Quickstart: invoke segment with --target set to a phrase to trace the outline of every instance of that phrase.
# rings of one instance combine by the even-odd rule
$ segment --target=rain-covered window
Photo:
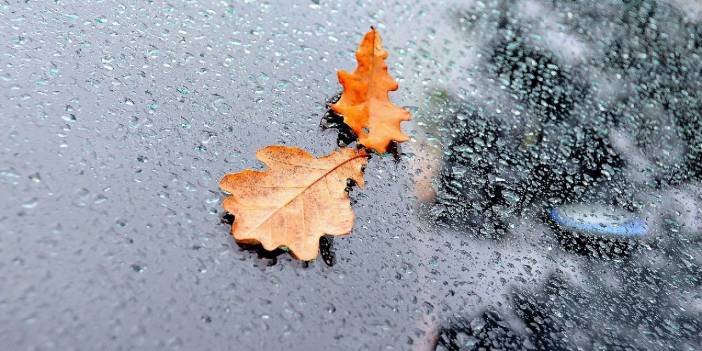
[[[698,0],[514,1],[505,0],[421,1],[7,1],[0,2],[0,350],[697,350],[702,344],[702,6]],[[390,99],[413,116],[401,126],[409,141],[391,144],[386,154],[372,152],[364,169],[365,187],[347,184],[355,218],[350,235],[321,237],[317,259],[297,260],[285,245],[270,251],[255,242],[236,242],[229,231],[241,220],[223,209],[222,176],[248,169],[263,170],[255,152],[269,145],[295,146],[320,157],[340,148],[358,148],[357,136],[329,106],[343,96],[336,70],[354,70],[359,42],[372,25],[383,36],[388,71],[400,85]]]

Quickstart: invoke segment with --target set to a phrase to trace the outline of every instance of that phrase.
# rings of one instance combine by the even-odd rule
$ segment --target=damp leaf
[[[235,216],[231,232],[236,241],[243,244],[260,244],[267,250],[271,251],[281,247],[287,247],[294,257],[303,260],[311,260],[317,257],[319,249],[319,238],[325,234],[334,235],[344,235],[351,231],[354,220],[354,214],[350,205],[350,199],[346,189],[348,179],[352,180],[362,188],[364,181],[362,169],[367,163],[367,155],[364,150],[358,151],[351,148],[339,149],[326,156],[318,158],[299,148],[282,146],[268,146],[257,151],[256,156],[268,168],[262,171],[246,170],[238,173],[225,175],[220,183],[220,188],[230,194],[223,202],[224,209]]]
[[[365,34],[356,53],[357,65],[356,69],[351,73],[341,70],[337,72],[338,78],[343,90],[340,100],[331,106],[332,110],[344,117],[344,121],[358,136],[359,143],[380,153],[385,153],[391,141],[402,142],[408,140],[408,136],[402,133],[400,126],[400,122],[411,120],[410,112],[392,103],[389,98],[388,92],[398,90],[398,83],[390,76],[385,60],[389,55],[382,47],[382,40],[379,33],[374,29]]]

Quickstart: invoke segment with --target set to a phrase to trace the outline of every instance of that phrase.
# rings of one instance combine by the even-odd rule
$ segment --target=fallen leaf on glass
[[[362,168],[367,164],[367,155],[363,150],[359,151],[351,148],[339,149],[326,156],[318,158],[299,148],[280,146],[267,146],[256,153],[257,158],[268,167],[263,171],[245,170],[238,173],[225,175],[220,183],[221,189],[230,194],[223,202],[224,209],[235,216],[231,232],[237,242],[245,244],[260,244],[267,250],[271,251],[286,246],[297,259],[310,260],[317,257],[319,249],[319,238],[324,235],[342,235],[350,232],[354,221],[354,214],[350,205],[350,199],[346,190],[348,179],[353,179],[361,188],[364,184]]]
[[[365,35],[356,53],[356,57],[358,64],[354,72],[350,73],[342,70],[338,71],[338,79],[344,89],[340,100],[331,106],[333,110],[344,118],[344,122],[355,132],[358,137],[359,143],[380,153],[385,153],[391,141],[403,142],[409,139],[400,129],[400,122],[411,120],[410,112],[392,103],[389,98],[388,92],[398,90],[398,84],[389,74],[385,60],[389,55],[382,47],[382,40],[376,29],[372,29]]]

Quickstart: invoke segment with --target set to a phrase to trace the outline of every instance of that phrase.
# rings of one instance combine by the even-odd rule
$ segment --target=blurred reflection
[[[520,266],[521,249],[556,257],[567,265],[541,272],[538,286],[527,286],[514,279],[504,308],[490,307],[485,313],[446,318],[429,333],[441,350],[490,349],[650,348],[661,343],[679,349],[701,344],[702,326],[699,306],[694,311],[685,308],[702,290],[700,247],[701,222],[699,213],[702,148],[702,98],[699,94],[701,25],[685,21],[683,12],[660,1],[633,1],[618,3],[538,2],[493,2],[486,6],[455,11],[458,29],[488,37],[478,76],[490,92],[498,92],[493,100],[475,100],[449,89],[434,89],[418,118],[424,136],[414,148],[424,156],[416,160],[416,195],[425,205],[424,218],[448,229],[438,231],[448,242],[465,241],[472,247],[486,241],[501,242],[508,265]],[[597,220],[595,213],[629,213],[651,231],[651,237],[615,237],[582,228],[608,225]],[[549,219],[549,210],[564,205],[578,205],[591,223],[580,228]],[[538,246],[552,237],[560,244],[555,251]],[[487,22],[496,23],[495,32],[480,32]],[[562,271],[577,272],[575,281]],[[531,243],[514,239],[531,236]],[[669,264],[660,264],[663,256]]]

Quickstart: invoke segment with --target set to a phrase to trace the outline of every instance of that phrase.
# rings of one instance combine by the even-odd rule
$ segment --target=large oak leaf
[[[235,241],[246,244],[261,244],[266,250],[273,250],[279,247],[287,247],[294,256],[302,260],[310,260],[317,257],[319,249],[319,239],[323,234],[342,235],[350,232],[354,221],[354,216],[346,188],[348,179],[353,179],[361,188],[364,183],[362,169],[367,163],[367,154],[348,148],[339,149],[326,156],[318,158],[299,148],[280,146],[267,146],[256,153],[257,158],[269,168],[263,171],[245,170],[239,173],[225,175],[220,183],[221,189],[231,194],[223,201],[223,208],[236,216],[231,231]]]

